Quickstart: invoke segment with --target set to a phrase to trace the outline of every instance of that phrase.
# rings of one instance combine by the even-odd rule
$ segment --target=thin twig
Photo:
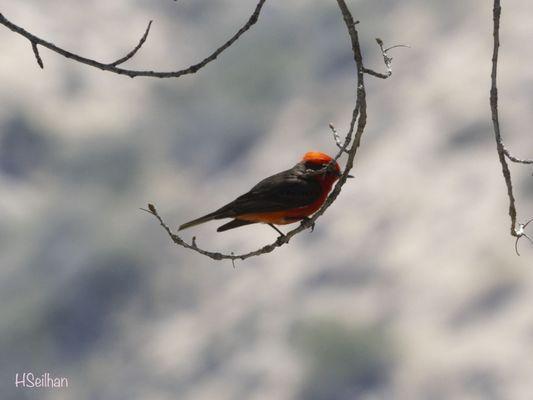
[[[521,159],[514,156],[510,153],[508,149],[504,146],[504,153],[507,158],[511,161],[516,163],[527,164],[533,164],[533,160],[531,159]]]
[[[41,69],[44,69],[44,65],[41,57],[36,43],[35,42],[31,42],[33,52],[35,57],[38,64]]]
[[[346,151],[347,143],[346,143],[343,145],[341,144],[340,137],[332,123],[329,123],[329,127],[332,133],[333,137],[334,140],[337,146],[340,150],[340,154],[344,153],[348,153],[347,149]]]
[[[516,203],[513,191],[512,179],[506,157],[512,158],[510,154],[506,149],[501,136],[500,130],[498,108],[497,70],[499,50],[499,34],[501,10],[500,0],[494,0],[493,9],[493,47],[491,77],[490,103],[493,125],[498,155],[507,189],[507,193],[509,200],[509,214],[511,221],[510,232],[512,236],[516,237],[515,248],[517,254],[519,255],[518,248],[518,242],[521,237],[525,237],[533,242],[529,236],[523,231],[531,221],[524,224],[517,222],[517,216]],[[518,160],[514,162],[530,161],[529,160]]]
[[[352,15],[344,0],[336,0],[347,28],[351,44],[356,70],[357,79],[356,104],[353,111],[349,129],[345,139],[345,143],[341,148],[337,157],[340,157],[351,142],[345,168],[335,186],[321,207],[312,217],[302,220],[299,226],[290,231],[283,236],[278,237],[276,241],[251,252],[240,254],[225,254],[203,250],[196,246],[196,240],[189,244],[171,230],[159,214],[154,205],[149,204],[146,211],[156,217],[159,222],[174,243],[197,252],[215,260],[244,260],[251,257],[269,253],[288,243],[292,237],[305,230],[314,227],[316,221],[331,205],[335,201],[347,179],[348,175],[354,164],[354,159],[357,152],[366,123],[367,113],[366,94],[364,82],[364,71],[363,62],[358,35]],[[355,129],[355,134],[352,141],[353,130]]]
[[[151,20],[150,20],[146,29],[144,33],[136,47],[129,52],[128,54],[114,62],[107,64],[111,66],[116,66],[121,64],[127,61],[133,57],[142,46],[145,42],[147,38],[153,21]]]
[[[142,76],[160,78],[174,78],[189,74],[193,74],[214,60],[235,42],[257,22],[262,8],[266,0],[259,0],[254,11],[247,21],[231,38],[218,48],[211,54],[198,63],[192,65],[187,68],[175,71],[162,71],[134,70],[122,68],[112,64],[108,64],[84,57],[59,47],[52,43],[34,35],[23,28],[6,19],[0,12],[0,23],[12,31],[28,39],[34,45],[40,45],[65,57],[73,60],[105,71],[128,76],[132,78]]]
[[[383,48],[383,42],[380,38],[376,38],[376,41],[381,50],[385,65],[387,69],[387,74],[380,73],[368,68],[364,67],[363,69],[364,73],[368,74],[381,79],[385,79],[389,78],[392,74],[392,62],[393,58],[388,55],[388,51],[395,48],[402,47],[407,48],[411,47],[407,45],[396,45],[389,47],[386,49]]]

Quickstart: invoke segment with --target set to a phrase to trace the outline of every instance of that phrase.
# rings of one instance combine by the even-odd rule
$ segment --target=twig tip
[[[44,65],[38,49],[37,44],[35,41],[31,41],[32,49],[34,53],[34,55],[38,64],[41,69],[44,69]]]

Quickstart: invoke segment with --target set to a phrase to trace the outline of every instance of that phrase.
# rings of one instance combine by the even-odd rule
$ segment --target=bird
[[[296,165],[289,169],[268,177],[262,180],[246,193],[218,209],[212,212],[183,224],[179,227],[180,231],[209,221],[229,218],[233,219],[217,228],[217,233],[247,225],[258,223],[267,224],[283,236],[282,232],[274,226],[294,223],[306,219],[320,208],[325,201],[333,185],[341,175],[339,164],[331,157],[324,153],[316,151],[308,151]]]

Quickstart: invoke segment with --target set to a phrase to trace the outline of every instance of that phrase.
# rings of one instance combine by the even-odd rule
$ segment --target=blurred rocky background
[[[168,80],[122,77],[79,65],[42,49],[45,70],[38,69],[29,42],[0,26],[0,391],[2,399],[181,399],[185,400],[266,399],[344,400],[353,399],[530,399],[533,385],[533,249],[522,240],[521,257],[515,256],[507,212],[507,198],[493,139],[488,100],[492,31],[492,1],[362,0],[349,2],[359,25],[366,65],[382,71],[382,58],[373,38],[381,37],[387,45],[408,44],[413,48],[392,50],[394,75],[386,82],[368,77],[368,124],[354,170],[355,175],[312,233],[304,232],[272,254],[242,262],[216,262],[173,245],[153,217],[138,209],[152,201],[173,227],[213,209],[245,191],[263,177],[294,165],[306,150],[336,151],[327,123],[345,133],[354,103],[354,68],[348,37],[335,1],[268,1],[258,24],[220,58],[194,76]],[[141,36],[148,20],[155,20],[148,41],[128,67],[165,70],[183,68],[203,58],[241,26],[256,5],[252,0],[134,0],[68,2],[56,0],[3,1],[0,10],[7,18],[61,46],[95,59],[112,61],[128,52]],[[533,69],[533,3],[527,0],[503,3],[500,76],[501,127],[507,144],[518,157],[533,157]],[[188,240],[195,234],[201,247],[228,252],[248,251],[276,238],[269,227],[251,226],[217,235],[212,223],[183,232]],[[533,216],[533,181],[531,168],[511,166],[521,221]],[[69,389],[16,389],[14,374],[28,371],[69,377]]]

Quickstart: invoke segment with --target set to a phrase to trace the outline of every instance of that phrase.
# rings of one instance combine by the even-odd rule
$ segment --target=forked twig
[[[383,47],[384,43],[380,38],[376,38],[376,41],[381,50],[385,65],[387,69],[387,74],[380,73],[368,68],[363,68],[364,72],[365,73],[381,79],[385,79],[389,78],[392,74],[392,62],[393,58],[388,55],[388,51],[392,49],[401,47],[404,48],[410,48],[410,45],[396,45],[389,47],[385,49]]]

